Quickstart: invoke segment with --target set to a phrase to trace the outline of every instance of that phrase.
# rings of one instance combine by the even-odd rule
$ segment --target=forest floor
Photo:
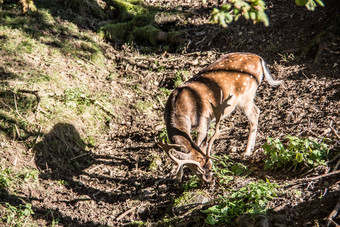
[[[35,14],[23,16],[16,5],[0,5],[0,165],[0,225],[17,226],[207,226],[207,214],[200,212],[220,203],[219,196],[227,196],[253,182],[269,181],[273,185],[278,185],[275,197],[266,202],[266,212],[256,216],[240,215],[225,226],[326,226],[328,217],[339,202],[340,194],[340,174],[331,175],[337,168],[340,146],[340,82],[339,3],[325,0],[325,7],[318,7],[313,13],[286,0],[267,1],[270,26],[256,25],[242,19],[225,28],[209,23],[211,4],[203,5],[200,1],[146,1],[164,12],[176,9],[187,15],[171,24],[159,25],[164,29],[179,29],[185,32],[185,40],[175,52],[166,52],[160,43],[159,50],[148,54],[143,53],[139,43],[119,44],[105,42],[95,31],[100,21],[77,13],[60,1],[42,1],[36,1],[39,12]],[[246,145],[249,125],[245,116],[238,109],[222,123],[223,134],[214,142],[213,153],[229,166],[241,166],[242,173],[236,174],[229,170],[216,178],[218,183],[213,189],[198,180],[186,169],[182,185],[175,180],[173,174],[176,166],[155,143],[165,128],[163,117],[164,105],[172,89],[224,55],[231,52],[251,52],[263,56],[274,78],[284,81],[280,87],[272,89],[264,79],[259,88],[255,102],[261,111],[254,154],[246,160],[242,155]],[[324,137],[330,149],[326,164],[313,168],[299,165],[288,169],[264,169],[266,157],[263,147],[269,137],[283,140],[288,135],[316,140],[321,143]],[[223,168],[222,163],[215,163],[217,171]],[[340,224],[339,214],[332,221]]]

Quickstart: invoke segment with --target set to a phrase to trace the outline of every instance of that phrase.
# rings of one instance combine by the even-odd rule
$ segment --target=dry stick
[[[98,165],[94,167],[87,171],[90,173],[95,170],[103,166],[105,164],[101,164],[99,165]]]
[[[22,117],[19,112],[16,99],[16,95],[14,92],[13,96],[14,94],[14,98],[15,108],[17,113],[20,118],[22,118]]]
[[[93,99],[91,100],[95,102],[94,103],[104,110],[105,112],[114,117],[115,117],[117,116],[113,113],[111,111],[98,101]]]
[[[138,206],[134,206],[136,207],[133,207],[123,213],[116,218],[117,222],[118,221],[122,219],[127,215],[135,210]]]
[[[39,127],[39,131],[37,136],[34,142],[32,147],[28,150],[28,153],[30,153],[35,147],[40,137],[40,135],[42,127],[40,125]],[[36,153],[36,152],[35,150],[32,158],[28,163],[29,164],[34,160]]]
[[[340,209],[340,197],[339,199],[333,211],[332,211],[327,219],[328,220],[327,225],[327,227],[332,223],[333,223],[337,226],[340,226],[332,220],[332,219],[336,217],[337,214]]]
[[[300,182],[307,181],[311,181],[326,177],[327,177],[338,174],[340,173],[340,170],[337,171],[329,173],[314,177],[299,179],[298,179],[288,182],[288,185],[290,185]]]
[[[337,163],[334,167],[333,172],[337,170],[340,164],[340,158]]]
[[[19,139],[21,138],[19,130],[16,124],[14,124],[17,135]]]
[[[337,138],[340,139],[340,137],[336,131],[332,126],[331,123],[329,126]]]
[[[38,90],[33,90],[19,89],[18,92],[25,93],[27,93],[35,95],[37,100],[37,106],[36,111],[38,112],[36,113],[38,116],[39,108],[39,107],[41,99],[38,93]]]
[[[70,161],[72,161],[81,157],[89,155],[89,153],[85,153],[78,155],[70,159]]]
[[[157,100],[158,100],[162,108],[164,109],[165,107],[161,100],[160,100],[159,96],[157,96]]]
[[[340,153],[336,155],[332,160],[328,161],[328,164],[333,162],[339,158],[340,157]]]

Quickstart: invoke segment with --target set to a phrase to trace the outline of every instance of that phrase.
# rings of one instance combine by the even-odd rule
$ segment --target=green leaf
[[[218,223],[218,222],[212,215],[208,215],[206,219],[205,220],[206,223],[210,225],[214,225]]]
[[[301,153],[297,153],[295,158],[299,164],[300,163],[303,161],[303,155]]]
[[[301,6],[305,6],[307,4],[308,0],[295,0],[296,5]]]
[[[254,11],[250,12],[249,11],[250,18],[252,21],[256,21],[256,12],[252,12]]]

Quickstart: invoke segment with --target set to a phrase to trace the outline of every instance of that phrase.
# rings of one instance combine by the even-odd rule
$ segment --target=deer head
[[[212,169],[211,152],[212,146],[215,140],[220,134],[220,121],[227,116],[238,106],[244,112],[248,119],[250,126],[250,130],[245,155],[249,156],[254,147],[258,122],[259,110],[254,103],[254,98],[258,87],[262,80],[263,74],[271,86],[278,86],[281,82],[273,79],[263,59],[257,55],[249,53],[230,53],[225,56],[203,70],[171,93],[166,105],[164,115],[169,139],[172,144],[158,143],[164,149],[172,160],[178,164],[176,174],[179,181],[182,179],[184,166],[188,166],[199,178],[210,185],[214,185],[211,169]],[[216,120],[215,132],[208,142],[207,131],[212,120]],[[196,143],[191,139],[191,130],[197,130],[197,136]]]

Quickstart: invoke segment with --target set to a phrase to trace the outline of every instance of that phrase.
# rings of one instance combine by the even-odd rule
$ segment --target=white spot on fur
[[[235,79],[238,80],[238,78]]]
[[[245,69],[247,69],[247,66],[245,66]]]
[[[244,83],[245,87],[247,84],[248,83]]]

